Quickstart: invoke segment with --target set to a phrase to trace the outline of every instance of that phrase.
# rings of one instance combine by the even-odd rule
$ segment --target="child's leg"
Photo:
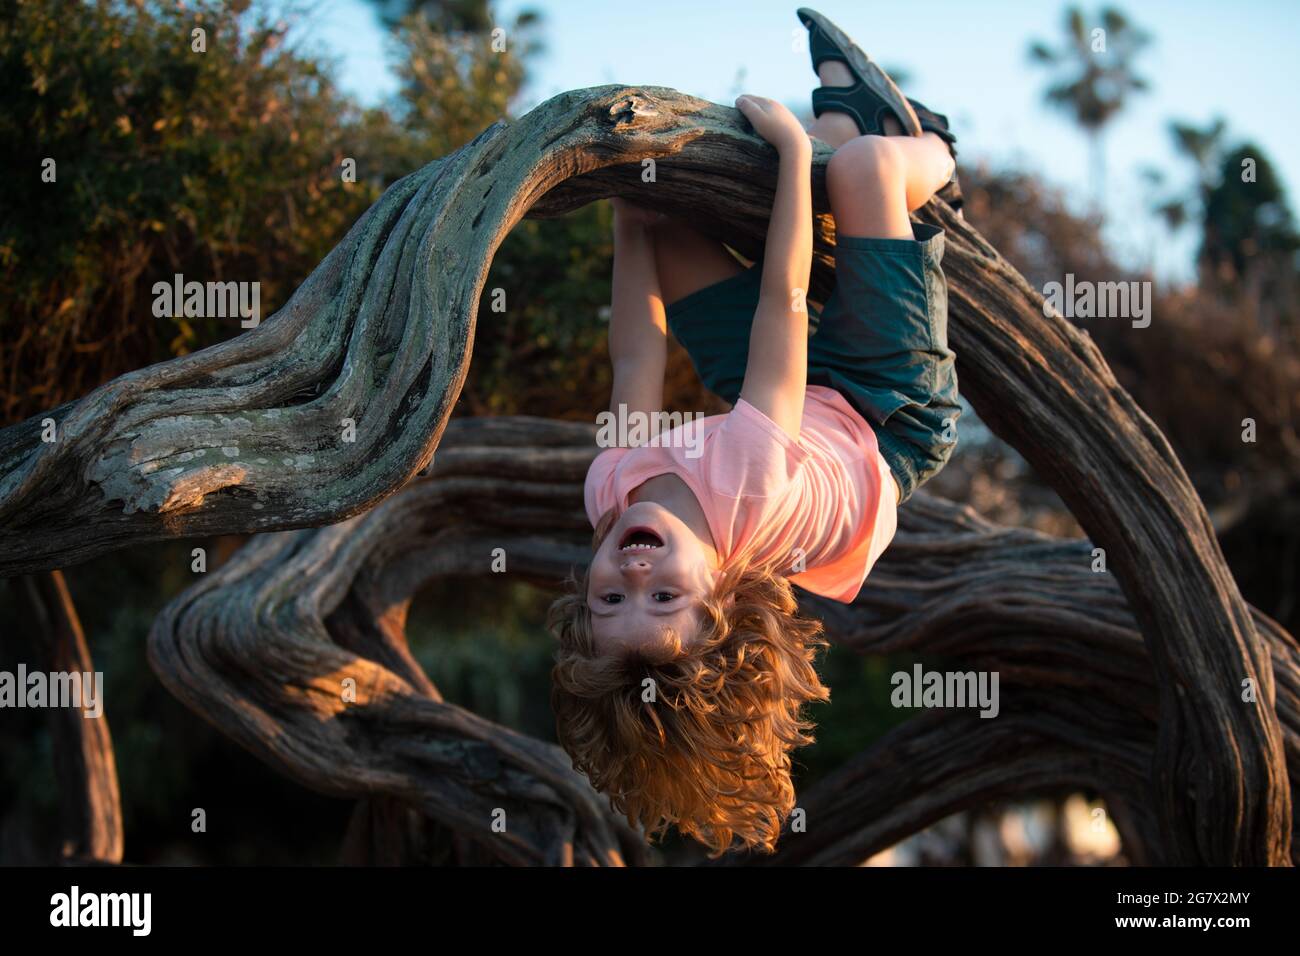
[[[743,271],[739,263],[729,254],[721,243],[706,237],[679,220],[666,219],[654,227],[655,252],[662,297],[665,305],[674,303],[693,293],[738,274]]]
[[[828,111],[814,119],[808,129],[809,135],[835,148],[861,135],[855,120],[846,113],[835,111]],[[854,82],[853,75],[844,63],[828,59],[818,66],[818,76],[823,86],[834,87],[847,87]],[[902,135],[902,126],[894,119],[888,116],[885,121],[885,130],[888,135]]]
[[[720,242],[709,239],[678,220],[666,220],[653,228],[656,265],[669,329],[688,353],[703,385],[730,404],[738,399],[746,367],[751,326],[759,294],[760,277],[757,268],[743,269]]]
[[[901,169],[905,184],[906,207],[908,212],[920,208],[951,177],[955,164],[947,144],[936,133],[928,132],[919,137],[905,136],[897,120],[887,116],[884,121],[885,137],[861,135],[854,120],[843,112],[827,111],[813,121],[808,130],[809,135],[824,142],[838,150],[858,139],[874,140],[887,139],[890,145],[878,147],[883,151],[892,152],[892,146],[898,146],[899,155],[894,158]],[[828,59],[817,68],[823,86],[849,86],[854,79],[844,63]],[[859,164],[870,173],[880,165],[872,157],[858,157]],[[836,213],[837,228],[848,235],[873,235],[845,229]],[[850,151],[869,152],[872,146],[854,146]],[[851,165],[847,155],[838,165]],[[832,195],[833,210],[836,203]]]
[[[903,500],[944,465],[955,444],[955,423],[960,414],[953,355],[946,336],[947,289],[941,266],[943,241],[940,229],[910,223],[909,206],[924,203],[951,175],[951,156],[941,138],[930,133],[921,137],[859,136],[843,144],[831,158],[826,181],[837,229],[836,285],[809,346],[809,382],[839,389],[875,429],[879,446],[899,485]]]
[[[955,164],[943,140],[934,133],[927,133],[920,137],[898,136],[858,136],[839,146],[827,166],[827,188],[838,235],[877,238],[912,238],[909,212],[923,205],[949,180]]]

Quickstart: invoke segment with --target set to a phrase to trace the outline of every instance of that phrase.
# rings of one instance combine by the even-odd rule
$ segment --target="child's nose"
[[[649,572],[651,567],[650,563],[642,557],[634,556],[627,556],[621,564],[622,571],[627,574],[638,575],[643,575]]]

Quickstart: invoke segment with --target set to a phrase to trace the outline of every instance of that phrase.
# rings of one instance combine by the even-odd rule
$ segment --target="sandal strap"
[[[884,71],[832,22],[811,8],[800,8],[796,15],[810,32],[810,50],[814,44],[819,52],[826,43],[836,48],[835,58],[844,61],[854,78],[863,88],[861,94],[864,103],[856,112],[875,108],[875,103],[884,103],[901,124],[905,133],[912,135],[921,135],[920,123],[906,98]],[[824,62],[832,55],[827,52],[820,62]],[[874,118],[874,124],[879,124],[879,118]],[[864,128],[863,132],[875,132]]]
[[[950,130],[948,117],[928,109],[925,105],[914,99],[908,98],[909,102],[918,118],[923,131],[934,132],[946,143],[952,156],[956,157],[957,151],[954,145],[958,138]]]
[[[809,47],[814,72],[818,71],[821,64],[827,61],[835,61],[844,63],[852,69],[847,57],[819,26],[813,29],[809,35]]]
[[[843,112],[853,118],[861,134],[884,135],[883,116],[895,114],[886,104],[882,104],[874,111],[874,115],[865,115],[859,107],[865,98],[859,94],[870,94],[860,81],[851,87],[815,87],[812,93],[812,105],[815,116],[820,116],[827,111]]]

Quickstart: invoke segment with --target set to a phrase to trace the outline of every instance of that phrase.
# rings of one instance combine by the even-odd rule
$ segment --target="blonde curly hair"
[[[703,604],[701,634],[686,648],[679,636],[669,632],[661,643],[601,655],[596,648],[587,601],[587,572],[570,580],[571,590],[552,604],[548,623],[559,644],[553,675],[552,701],[559,739],[575,765],[632,825],[641,825],[650,839],[659,838],[671,825],[707,846],[715,858],[730,849],[748,848],[771,852],[794,805],[790,750],[813,743],[813,723],[803,715],[805,703],[830,699],[813,666],[818,651],[826,646],[820,621],[799,616],[791,584],[769,567],[725,567],[714,592]],[[592,551],[598,548],[617,518],[611,510],[598,522]]]

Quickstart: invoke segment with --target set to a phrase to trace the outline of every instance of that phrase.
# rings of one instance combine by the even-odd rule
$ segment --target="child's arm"
[[[661,412],[667,349],[666,315],[661,297],[650,228],[655,216],[621,200],[614,200],[615,211],[613,280],[609,345],[613,376],[611,411],[618,415],[622,404],[630,411],[652,414]]]
[[[775,101],[746,95],[736,102],[760,135],[777,148],[780,158],[778,182],[767,234],[759,300],[751,332],[748,361],[741,397],[767,415],[792,437],[799,437],[807,378],[808,319],[806,301],[812,257],[811,144],[805,131],[790,111]]]

